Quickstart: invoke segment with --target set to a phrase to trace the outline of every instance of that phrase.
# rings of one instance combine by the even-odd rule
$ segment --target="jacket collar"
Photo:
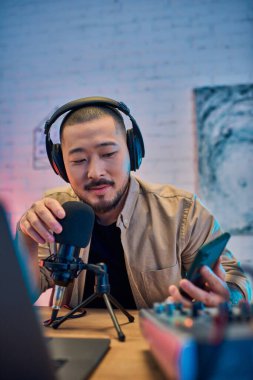
[[[119,228],[122,223],[125,228],[128,228],[130,223],[131,218],[138,198],[139,190],[140,192],[140,187],[138,182],[134,175],[130,174],[130,183],[127,197],[123,208],[117,220],[117,225]]]

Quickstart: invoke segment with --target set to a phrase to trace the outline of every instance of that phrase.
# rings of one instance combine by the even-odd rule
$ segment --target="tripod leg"
[[[108,296],[109,300],[113,303],[112,304],[122,311],[126,316],[128,318],[129,322],[133,322],[134,321],[134,317],[129,313],[127,311],[111,294],[108,294]]]
[[[118,334],[118,337],[120,341],[125,341],[125,336],[122,331],[120,327],[115,314],[113,310],[109,300],[107,294],[104,293],[103,296],[104,300],[110,315],[116,330]]]
[[[96,293],[93,293],[93,294],[81,303],[78,305],[73,309],[61,318],[58,320],[53,322],[52,325],[53,328],[56,329],[66,320],[77,311],[82,307],[86,306],[89,303],[98,296]]]

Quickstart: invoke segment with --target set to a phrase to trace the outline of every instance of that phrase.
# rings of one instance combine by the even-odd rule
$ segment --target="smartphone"
[[[226,232],[210,242],[202,246],[199,250],[187,274],[186,278],[190,281],[195,285],[203,289],[204,281],[200,273],[200,268],[205,265],[213,269],[215,265],[223,251],[230,237],[230,234]],[[186,298],[191,299],[191,298],[183,289],[179,288],[180,293]]]

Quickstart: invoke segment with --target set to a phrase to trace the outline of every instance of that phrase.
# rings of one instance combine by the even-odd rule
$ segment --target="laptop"
[[[53,338],[44,338],[42,331],[42,326],[35,309],[31,302],[29,288],[29,279],[24,273],[23,263],[21,259],[21,254],[15,245],[10,229],[7,217],[7,212],[2,203],[0,201],[0,289],[1,293],[0,304],[0,341],[1,345],[0,350],[0,378],[4,380],[19,380],[23,379],[28,380],[71,380],[83,380],[88,378],[107,352],[110,346],[110,339],[104,338],[87,338],[81,339]]]

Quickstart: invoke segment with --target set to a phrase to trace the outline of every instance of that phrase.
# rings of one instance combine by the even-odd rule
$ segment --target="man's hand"
[[[180,282],[180,287],[194,300],[203,302],[206,306],[213,307],[217,306],[222,302],[229,300],[230,296],[229,289],[225,281],[225,272],[219,259],[212,271],[208,266],[203,266],[200,271],[201,275],[205,282],[205,287],[206,288],[202,289],[196,286],[187,279],[182,279]],[[191,302],[181,295],[178,288],[174,285],[169,286],[170,299],[175,302],[182,302],[183,305],[187,307],[191,307]]]
[[[50,198],[45,198],[41,200],[34,203],[31,207],[21,218],[19,224],[20,228],[22,232],[30,237],[36,242],[42,244],[46,242],[54,242],[54,238],[53,233],[59,233],[63,230],[61,226],[57,219],[61,219],[65,217],[65,211],[57,200]]]

